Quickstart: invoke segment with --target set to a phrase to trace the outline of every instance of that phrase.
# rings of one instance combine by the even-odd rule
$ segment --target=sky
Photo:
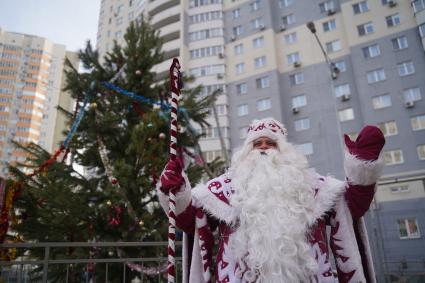
[[[96,42],[97,27],[101,0],[0,0],[0,28],[9,32],[16,32],[34,35],[46,38],[55,43],[65,45],[68,51],[76,51],[85,47],[87,40],[90,40],[94,47]]]

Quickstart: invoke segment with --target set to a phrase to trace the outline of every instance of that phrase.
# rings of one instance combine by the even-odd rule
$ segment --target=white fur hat
[[[286,138],[287,132],[283,124],[276,120],[272,118],[266,118],[259,120],[253,120],[248,129],[247,137],[244,143],[246,145],[257,139],[261,137],[267,137],[273,139],[279,143],[282,139],[285,140]]]

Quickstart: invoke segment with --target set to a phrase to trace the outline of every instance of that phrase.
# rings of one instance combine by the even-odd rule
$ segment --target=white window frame
[[[256,0],[250,3],[250,8],[251,12],[254,12],[260,10],[261,6],[261,2],[260,0]]]
[[[292,109],[293,108],[298,108],[303,107],[307,105],[307,98],[305,94],[301,94],[303,95],[298,95],[291,98]]]
[[[293,4],[293,0],[279,0],[279,6],[281,9],[289,6]]]
[[[373,24],[372,22],[368,22],[357,26],[358,35],[361,36],[366,36],[366,35],[374,33],[374,29]]]
[[[239,94],[244,95],[242,94],[247,94],[247,83],[243,82],[244,83],[237,84],[236,87],[236,93]]]
[[[235,19],[239,18],[241,16],[241,12],[240,8],[239,8],[232,10],[232,18]]]
[[[259,36],[261,37],[254,38],[252,41],[253,48],[260,48],[264,46],[264,36]]]
[[[262,18],[263,17],[259,17],[257,18],[256,18],[250,21],[251,30],[257,30],[261,28],[263,25],[264,27],[264,22]]]
[[[396,38],[394,38],[390,41],[392,41],[393,50],[402,50],[408,48],[408,44],[407,37],[403,35]],[[396,47],[398,48],[395,48]]]
[[[411,122],[411,127],[413,131],[416,131],[425,130],[425,114],[420,115],[414,116],[410,118]]]
[[[327,21],[322,24],[322,27],[324,32],[328,32],[336,29],[336,19],[332,19],[328,21]]]
[[[344,95],[349,95],[351,94],[350,85],[347,83],[343,83],[345,84],[338,85],[334,87],[335,97],[340,97]]]
[[[254,58],[254,65],[256,69],[265,67],[267,65],[267,61],[266,56],[259,56],[261,57]]]
[[[310,142],[305,143],[296,145],[296,148],[300,151],[306,156],[311,155],[314,153],[313,144]]]
[[[400,25],[401,23],[400,15],[397,13],[395,14],[390,15],[385,18],[387,26],[388,27],[392,27]]]
[[[284,39],[286,44],[294,44],[297,40],[297,33],[295,32],[291,32],[291,33],[284,35]]]
[[[334,62],[335,65],[341,73],[344,72],[346,72],[346,64],[344,60],[341,60]]]
[[[340,51],[342,48],[342,44],[340,39],[338,39],[326,43],[326,50],[328,53],[332,53]]]
[[[356,15],[364,13],[368,11],[369,11],[369,9],[367,1],[362,1],[357,3],[356,3],[352,5],[353,10],[353,14]]]
[[[305,81],[304,73],[302,72],[298,72],[300,73],[296,73],[289,76],[291,85],[299,85],[304,83]]]
[[[235,65],[235,74],[238,75],[243,74],[245,71],[245,63],[239,63]]]
[[[308,118],[303,118],[294,121],[294,127],[295,131],[301,131],[308,130],[310,127],[310,119]]]
[[[425,23],[423,23],[419,25],[418,28],[420,36],[423,38],[425,37]]]
[[[425,144],[419,144],[421,145],[417,145],[417,152],[419,160],[425,160]]]
[[[398,135],[398,130],[396,121],[392,120],[393,121],[381,122],[383,123],[378,123],[378,126],[386,138],[387,137]]]
[[[236,55],[240,55],[244,53],[244,45],[241,43],[234,46],[234,54]]]
[[[388,94],[381,94],[383,95],[379,95],[372,98],[372,103],[373,107],[375,110],[390,107],[392,106],[391,96]]]
[[[380,47],[379,44],[376,43],[362,48],[363,55],[365,59],[369,59],[377,57],[381,55]]]
[[[270,87],[270,77],[268,76],[262,76],[264,77],[257,78],[256,81],[256,85],[257,89],[262,89]]]
[[[296,21],[295,15],[293,14],[289,14],[282,17],[282,23],[285,25],[290,25],[295,23]]]
[[[404,101],[406,102],[410,101],[413,102],[418,101],[422,99],[421,89],[418,87],[411,87],[413,88],[404,89],[403,92]]]
[[[368,72],[367,73],[367,80],[368,84],[372,84],[384,81],[386,80],[386,76],[385,71],[383,68],[379,68],[379,69],[372,70]]]
[[[421,237],[420,231],[417,219],[416,217],[410,217],[412,218],[397,219],[397,222],[399,234],[399,238],[402,239],[416,239]],[[417,229],[417,233],[415,235],[411,229],[409,224],[409,220],[412,221],[413,219],[415,225]],[[406,228],[407,236],[402,236],[400,232],[400,228],[401,223],[403,223],[405,228]]]
[[[347,108],[345,109],[339,110],[338,113],[339,121],[342,122],[350,121],[355,119],[354,111],[353,108]]]
[[[398,67],[398,72],[400,77],[402,77],[414,74],[415,72],[415,68],[413,62],[414,61],[408,61],[400,63],[396,66]]]
[[[386,166],[389,166],[403,164],[404,162],[404,158],[403,153],[401,149],[392,149],[394,150],[390,150],[384,151],[384,162]],[[398,161],[397,159],[396,155],[398,155],[400,159]]]
[[[271,109],[271,99],[269,98],[265,98],[263,99],[257,100],[257,110],[260,111],[265,111]]]
[[[423,10],[425,10],[425,0],[412,0],[411,4],[414,10],[414,12],[415,14]]]
[[[299,52],[292,52],[294,53],[287,54],[287,61],[288,65],[291,65],[295,63],[296,62],[300,62],[300,57]]]
[[[245,116],[249,114],[249,108],[248,104],[241,104],[237,106],[237,115],[240,117]]]

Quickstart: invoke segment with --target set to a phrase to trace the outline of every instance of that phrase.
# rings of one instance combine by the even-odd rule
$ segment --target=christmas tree
[[[69,62],[65,88],[78,103],[76,113],[68,113],[70,128],[77,118],[77,113],[85,112],[74,135],[64,143],[69,151],[66,157],[71,162],[61,162],[61,157],[53,161],[50,155],[36,144],[18,145],[31,155],[26,163],[9,168],[17,180],[23,184],[23,189],[15,204],[16,214],[12,229],[27,241],[50,242],[121,241],[164,241],[167,237],[167,218],[157,202],[155,184],[168,158],[169,136],[169,110],[167,106],[169,82],[158,82],[152,68],[162,61],[161,42],[157,32],[143,20],[137,23],[131,24],[124,37],[125,46],[114,45],[113,50],[100,60],[98,52],[92,49],[90,42],[78,55],[87,72],[79,73]],[[215,99],[213,95],[200,98],[198,95],[201,89],[197,88],[184,90],[180,101],[179,122],[180,128],[178,142],[183,152],[199,154],[198,134],[190,125],[196,123],[207,128],[206,118]],[[166,248],[159,252],[151,250],[134,248],[128,249],[123,248],[118,250],[95,249],[90,251],[89,257],[105,258],[111,255],[129,257],[166,256]],[[210,174],[216,173],[222,163],[209,164],[191,162],[186,170],[192,182],[196,182],[206,170]],[[87,250],[67,248],[51,250],[51,258],[87,258]],[[130,93],[143,96],[143,101],[107,88],[105,83],[113,81],[114,85]],[[109,279],[122,276],[122,265],[115,270],[110,266]],[[63,265],[52,271],[59,282],[65,272]],[[79,283],[78,270],[82,266],[70,270],[70,275]],[[33,250],[29,256],[42,258],[43,251]],[[33,177],[27,174],[28,169],[37,172]],[[96,279],[105,282],[101,277]]]

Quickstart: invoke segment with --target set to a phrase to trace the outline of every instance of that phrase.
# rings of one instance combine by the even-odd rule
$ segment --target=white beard
[[[244,282],[272,283],[289,282],[307,282],[317,267],[315,261],[311,255],[306,236],[311,215],[311,208],[314,201],[311,178],[306,167],[307,163],[303,155],[299,155],[290,144],[286,144],[287,153],[282,153],[276,150],[267,150],[267,155],[262,155],[259,150],[251,150],[244,159],[239,152],[239,162],[232,172],[232,187],[235,191],[230,201],[234,209],[237,229],[230,237],[230,242],[229,246],[239,267],[236,274]]]

